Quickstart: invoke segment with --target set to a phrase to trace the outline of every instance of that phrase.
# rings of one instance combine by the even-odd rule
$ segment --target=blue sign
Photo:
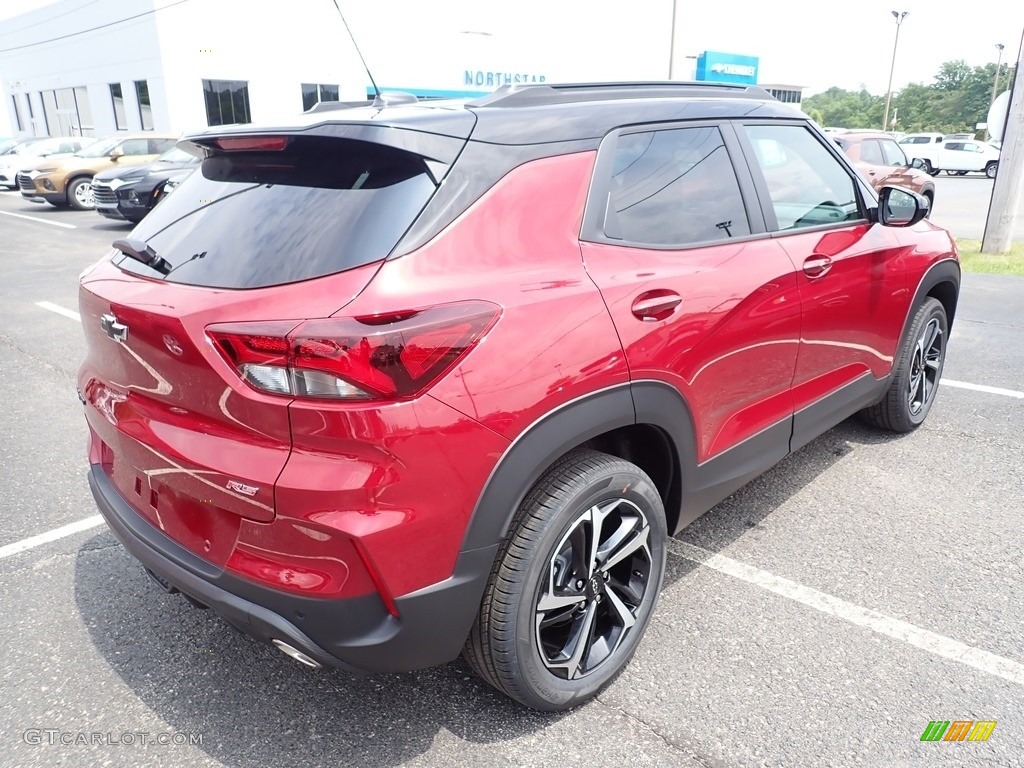
[[[702,81],[752,85],[757,84],[759,60],[757,57],[710,51],[706,51],[697,57],[696,80]]]

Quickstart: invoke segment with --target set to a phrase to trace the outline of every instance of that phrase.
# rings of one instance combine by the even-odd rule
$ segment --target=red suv
[[[814,124],[754,87],[667,83],[506,87],[478,101],[323,108],[287,124],[223,126],[187,136],[182,145],[203,157],[200,168],[81,279],[80,306],[89,349],[78,382],[90,430],[89,482],[111,529],[159,582],[305,664],[395,672],[445,663],[462,654],[490,684],[531,708],[561,710],[591,698],[624,667],[642,638],[662,586],[667,538],[752,478],[855,412],[883,428],[904,432],[919,426],[934,402],[959,291],[958,253],[951,235],[923,219],[928,205],[911,191],[883,187],[879,198]]]

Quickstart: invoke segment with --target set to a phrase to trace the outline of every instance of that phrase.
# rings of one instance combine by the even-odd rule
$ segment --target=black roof
[[[306,133],[333,133],[331,126],[356,125],[404,129],[464,139],[472,135],[472,141],[514,145],[598,139],[617,126],[639,123],[754,117],[804,118],[794,106],[779,102],[766,91],[755,86],[675,81],[509,85],[476,100],[397,101],[394,106],[387,106],[388,96],[372,104],[323,103],[286,124],[222,126],[188,134],[185,138],[198,141],[227,134]]]

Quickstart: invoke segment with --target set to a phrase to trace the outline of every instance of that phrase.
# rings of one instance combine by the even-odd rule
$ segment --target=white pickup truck
[[[946,140],[939,134],[911,134],[899,140],[901,147],[910,159],[919,158],[926,164],[925,170],[933,176],[944,170],[951,175],[963,175],[969,172],[982,172],[989,178],[995,178],[999,157],[999,150],[990,144],[972,139],[952,138]]]

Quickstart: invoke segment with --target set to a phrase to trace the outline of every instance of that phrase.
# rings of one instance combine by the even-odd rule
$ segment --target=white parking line
[[[0,559],[8,557],[44,544],[102,525],[104,521],[101,515],[96,515],[14,543],[0,547]]]
[[[35,304],[40,307],[68,318],[76,321],[81,322],[81,318],[79,313],[73,311],[47,301],[40,301]]]
[[[0,211],[0,215],[5,215],[18,218],[68,229],[73,229],[77,228],[75,225],[59,222],[37,217],[21,214],[5,211]]]
[[[669,551],[689,561],[697,563],[861,627],[903,642],[943,658],[957,662],[1011,682],[1024,685],[1024,664],[999,656],[880,613],[843,600],[733,559],[675,539],[669,539],[667,546]]]
[[[1014,390],[974,384],[941,378],[941,384],[943,385],[986,393],[1000,395],[1020,399],[1024,399],[1024,391],[1018,391]]]

